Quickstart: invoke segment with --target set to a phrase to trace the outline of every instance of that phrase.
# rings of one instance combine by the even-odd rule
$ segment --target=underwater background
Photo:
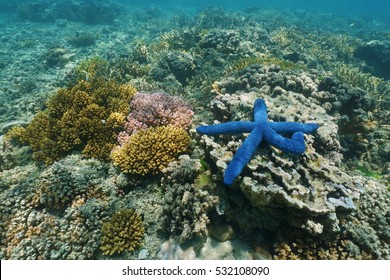
[[[390,259],[390,3],[386,1],[270,1],[156,1],[120,0],[116,1],[11,0],[0,3],[0,259]]]

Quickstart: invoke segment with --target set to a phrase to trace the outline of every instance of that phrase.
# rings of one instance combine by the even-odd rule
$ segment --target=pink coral
[[[119,144],[123,145],[133,133],[141,129],[145,129],[149,127],[165,126],[170,125],[186,129],[191,125],[192,119],[194,113],[191,109],[180,97],[172,96],[162,92],[150,93],[142,93],[140,92],[135,95],[130,104],[131,111],[127,118],[127,121],[124,126],[125,131],[121,132],[118,137]]]

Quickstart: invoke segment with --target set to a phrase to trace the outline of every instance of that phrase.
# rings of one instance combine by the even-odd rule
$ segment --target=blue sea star
[[[224,175],[224,183],[230,186],[241,173],[243,169],[248,163],[263,139],[269,144],[283,151],[296,155],[303,154],[305,150],[304,133],[313,133],[318,129],[319,125],[315,123],[307,123],[307,124],[292,122],[268,122],[267,107],[263,99],[257,99],[254,104],[254,121],[239,121],[229,122],[207,126],[200,126],[196,129],[198,133],[209,135],[228,134],[250,133],[236,152],[232,160],[229,164]],[[290,139],[284,137],[278,134],[292,134],[292,138]]]

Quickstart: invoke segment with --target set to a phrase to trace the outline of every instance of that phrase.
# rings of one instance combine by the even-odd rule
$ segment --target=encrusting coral
[[[111,151],[115,146],[117,134],[122,127],[125,119],[125,115],[128,114],[130,101],[137,90],[130,84],[118,84],[112,81],[107,82],[102,79],[97,78],[90,81],[82,80],[72,87],[65,89],[61,89],[47,102],[47,109],[37,114],[29,125],[23,130],[19,129],[13,134],[23,143],[29,144],[35,153],[33,155],[36,160],[50,164],[75,150],[82,150],[83,154],[87,156],[107,160]]]
[[[180,154],[186,151],[190,143],[190,138],[188,134],[184,129],[169,125],[167,126],[151,127],[147,129],[139,131],[131,136],[130,137],[127,142],[113,150],[111,157],[115,165],[119,166],[124,173],[128,173],[141,175],[152,174],[156,174],[161,171]]]
[[[127,209],[116,212],[107,222],[102,224],[101,250],[104,255],[111,255],[120,253],[126,250],[132,252],[140,246],[144,235],[144,229],[142,219],[133,209]]]

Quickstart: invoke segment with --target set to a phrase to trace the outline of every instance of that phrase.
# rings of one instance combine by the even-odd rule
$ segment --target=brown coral
[[[103,223],[102,227],[101,248],[104,255],[111,255],[123,252],[123,251],[127,250],[131,252],[141,245],[142,239],[144,235],[144,229],[141,217],[132,209],[128,209],[116,212],[107,222]]]
[[[117,134],[123,125],[125,118],[130,109],[129,107],[130,101],[136,91],[134,87],[128,84],[122,85],[112,82],[108,82],[97,78],[90,81],[86,81],[82,80],[72,87],[67,89],[61,89],[48,101],[46,110],[38,113],[24,131],[15,131],[15,135],[21,142],[29,144],[33,150],[35,159],[50,164],[74,150],[80,150],[88,157],[92,157],[102,159],[108,159],[111,151],[115,146]]]
[[[114,162],[114,164],[120,167],[124,173],[129,173],[142,175],[151,174],[156,174],[161,171],[180,154],[186,151],[190,143],[190,138],[187,132],[181,128],[179,128],[169,125],[141,130],[131,136],[127,142],[122,146],[113,151],[111,156]]]

